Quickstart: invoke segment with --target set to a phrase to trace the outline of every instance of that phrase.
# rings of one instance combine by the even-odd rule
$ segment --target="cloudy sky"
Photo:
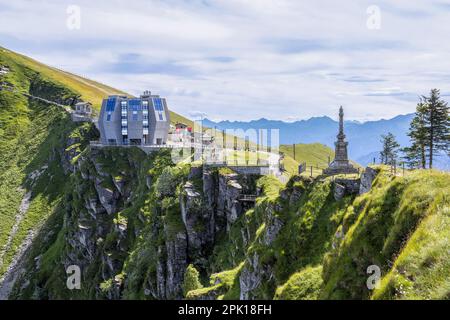
[[[406,0],[386,1],[214,0],[129,0],[63,1],[59,0],[33,1],[0,0],[0,45],[25,54],[46,63],[108,84],[136,95],[146,89],[166,97],[170,108],[191,118],[203,114],[214,120],[248,120],[262,117],[289,121],[324,115],[336,117],[338,105],[344,105],[348,119],[363,120],[386,118],[414,111],[418,95],[425,94],[433,87],[440,88],[443,96],[450,101],[450,1],[418,1]],[[79,8],[80,14],[79,29],[75,13]]]

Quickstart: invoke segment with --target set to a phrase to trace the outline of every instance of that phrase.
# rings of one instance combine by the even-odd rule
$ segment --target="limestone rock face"
[[[175,237],[166,243],[167,260],[166,264],[165,275],[165,299],[180,299],[183,297],[182,292],[182,285],[184,277],[184,273],[186,269],[187,265],[187,243],[186,232],[180,231]]]
[[[379,173],[375,169],[368,167],[367,166],[361,176],[361,181],[360,185],[359,194],[363,194],[370,191],[373,181],[377,175]]]
[[[184,299],[183,286],[184,274],[188,265],[192,263],[199,269],[207,270],[209,261],[219,237],[225,237],[237,221],[255,202],[242,203],[242,194],[256,194],[256,179],[241,174],[223,173],[219,170],[193,166],[188,170],[165,164],[166,158],[161,158],[161,167],[142,166],[141,155],[133,149],[93,149],[79,155],[76,162],[70,164],[74,154],[67,158],[66,169],[71,173],[70,178],[74,180],[74,188],[68,192],[61,214],[63,218],[63,249],[58,257],[64,267],[75,265],[80,267],[83,279],[87,279],[90,298],[107,299],[123,299],[131,292],[140,298],[157,299]],[[271,213],[262,240],[267,245],[273,242],[283,225],[281,220]],[[242,282],[250,289],[259,285],[258,279],[270,276],[270,271],[259,274],[259,256],[251,258],[256,270],[246,271],[248,278],[243,277]],[[159,179],[165,171],[168,175],[164,177],[171,186],[163,195],[158,193]],[[246,227],[241,229],[244,242],[249,243],[252,231]],[[41,294],[46,298],[53,298],[52,294],[38,287],[35,292],[37,297]],[[211,292],[207,299],[216,298],[218,293]],[[153,161],[148,156],[145,161]],[[129,291],[131,285],[137,286]],[[133,265],[127,270],[127,264]]]
[[[184,186],[184,191],[180,196],[180,203],[182,219],[186,230],[187,236],[188,248],[189,255],[194,261],[205,256],[206,252],[203,250],[212,245],[214,238],[214,224],[215,220],[213,211],[204,209],[204,201],[201,193],[197,191],[191,182],[187,182]]]
[[[219,216],[225,217],[226,221],[226,225],[227,231],[229,230],[231,225],[243,214],[243,209],[241,203],[239,202],[239,198],[242,193],[242,187],[236,179],[238,175],[232,174],[227,175],[219,176],[219,186],[217,204],[217,210]]]
[[[114,213],[116,209],[116,205],[115,200],[116,198],[113,190],[103,187],[102,187],[101,183],[95,183],[95,189],[97,190],[98,198],[101,204],[108,214],[110,214]]]
[[[334,182],[334,197],[336,201],[340,200],[341,199],[345,196],[347,195],[358,194],[359,192],[360,187],[360,183],[359,179],[346,179],[340,178],[342,179],[336,179]]]
[[[259,255],[256,253],[254,253],[253,256],[248,258],[246,262],[248,263],[249,267],[244,267],[242,271],[239,279],[240,287],[240,300],[250,300],[255,297],[252,293],[253,290],[257,289],[260,285],[262,281],[262,273],[263,275],[262,269],[259,263]]]

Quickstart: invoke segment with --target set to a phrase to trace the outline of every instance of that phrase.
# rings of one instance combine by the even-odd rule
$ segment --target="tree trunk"
[[[421,150],[421,165],[422,169],[426,169],[426,158],[425,151],[425,147],[423,144],[420,146]]]
[[[430,125],[429,150],[430,148],[429,155],[429,168],[432,169],[433,161],[433,150],[434,144],[433,146],[434,138],[434,113],[432,108],[431,107],[430,114]]]

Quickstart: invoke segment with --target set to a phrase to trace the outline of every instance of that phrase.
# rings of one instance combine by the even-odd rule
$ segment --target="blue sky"
[[[182,114],[193,117],[203,114],[214,120],[248,120],[262,117],[290,121],[325,115],[336,117],[338,105],[345,106],[347,118],[361,121],[392,117],[414,111],[417,98],[436,86],[449,101],[450,65],[450,1],[331,1],[265,0],[182,0],[150,1],[146,0],[46,1],[22,1],[0,0],[0,45],[20,52],[51,65],[98,80],[136,95],[147,88],[166,97],[170,108]],[[81,11],[80,29],[67,29],[68,5],[78,5]],[[379,29],[367,28],[367,20],[374,16],[366,11],[372,4],[380,9]]]

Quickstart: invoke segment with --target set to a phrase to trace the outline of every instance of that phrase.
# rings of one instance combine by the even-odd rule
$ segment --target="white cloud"
[[[107,83],[135,94],[147,88],[167,96],[171,108],[187,116],[194,110],[215,119],[253,119],[263,117],[277,119],[290,119],[324,115],[334,116],[339,105],[345,105],[348,118],[363,120],[389,117],[414,111],[415,105],[414,97],[436,86],[445,91],[450,72],[450,43],[445,40],[450,32],[448,21],[449,8],[440,3],[416,1],[376,1],[344,2],[340,1],[248,0],[147,1],[141,0],[115,1],[12,1],[0,0],[0,40],[2,45],[22,52],[45,62]],[[81,7],[81,29],[71,31],[66,28],[66,8],[70,3]],[[369,30],[366,26],[366,8],[373,3],[381,8],[381,30]]]

